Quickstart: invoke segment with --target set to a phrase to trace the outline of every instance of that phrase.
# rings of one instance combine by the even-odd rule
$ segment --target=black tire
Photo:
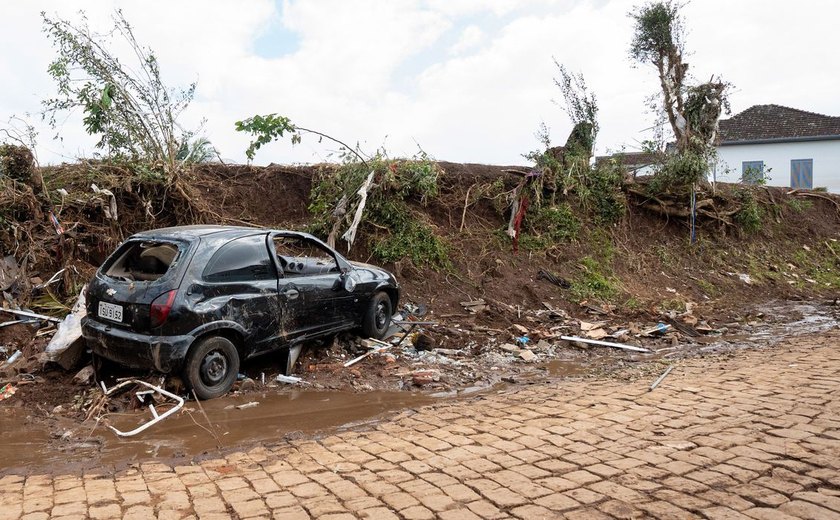
[[[212,336],[203,339],[191,348],[185,362],[183,377],[189,388],[193,390],[199,399],[206,400],[222,396],[229,392],[235,381],[239,370],[240,362],[239,356],[235,346],[230,340],[220,336]]]
[[[392,312],[391,301],[388,295],[383,292],[378,292],[371,299],[362,324],[362,331],[364,336],[377,339],[382,339],[385,335],[390,327]]]

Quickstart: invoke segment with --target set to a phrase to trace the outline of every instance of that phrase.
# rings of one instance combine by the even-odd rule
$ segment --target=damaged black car
[[[200,399],[214,398],[227,393],[235,382],[241,361],[267,352],[281,352],[285,361],[284,371],[288,374],[301,345],[309,340],[353,329],[368,337],[382,338],[388,330],[393,310],[397,308],[401,288],[392,274],[375,266],[351,262],[312,235],[300,232],[224,226],[183,226],[137,233],[121,244],[99,269],[87,289],[87,316],[82,320],[83,334],[94,355],[130,367],[179,374]]]

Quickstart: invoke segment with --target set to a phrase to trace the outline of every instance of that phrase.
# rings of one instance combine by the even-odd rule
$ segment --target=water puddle
[[[377,420],[378,416],[388,412],[427,405],[435,400],[427,395],[413,392],[369,392],[365,393],[298,391],[286,393],[251,394],[202,402],[206,419],[194,400],[184,405],[189,412],[178,413],[134,437],[119,438],[101,425],[89,436],[93,421],[83,424],[68,422],[69,429],[65,439],[52,437],[47,431],[34,425],[26,429],[14,426],[24,424],[28,411],[21,409],[0,409],[0,419],[3,425],[3,442],[0,446],[0,472],[39,468],[61,469],[106,466],[121,467],[136,461],[188,457],[249,444],[277,442],[298,435],[310,435],[319,431],[351,428]],[[123,431],[135,428],[150,417],[148,411],[109,415],[111,424]],[[247,406],[251,402],[259,402],[256,406]]]

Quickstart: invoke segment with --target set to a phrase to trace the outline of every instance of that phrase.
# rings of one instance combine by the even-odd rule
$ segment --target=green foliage
[[[619,164],[614,161],[605,161],[591,169],[578,193],[585,207],[591,208],[597,223],[606,224],[615,223],[622,218],[626,210],[626,200],[622,190],[623,172]]]
[[[635,21],[634,34],[630,49],[630,55],[636,61],[643,63],[654,63],[664,55],[681,52],[683,47],[684,25],[679,12],[681,5],[670,0],[664,1],[650,2],[641,7],[634,10],[630,15]]]
[[[735,221],[746,233],[754,233],[759,231],[763,228],[764,211],[755,199],[753,193],[749,190],[740,190],[737,195],[742,207],[734,216]]]
[[[813,204],[810,200],[796,199],[791,199],[786,202],[788,207],[792,210],[797,213],[802,213],[809,209],[813,208]]]
[[[84,12],[77,24],[58,18],[51,18],[42,12],[44,31],[56,47],[58,55],[46,70],[57,84],[58,96],[44,101],[44,116],[55,129],[59,114],[82,110],[85,129],[89,134],[100,137],[96,147],[104,150],[109,158],[160,163],[167,175],[172,175],[185,163],[208,157],[203,154],[180,153],[194,148],[195,131],[184,131],[177,121],[180,115],[194,98],[196,83],[182,89],[170,89],[163,82],[158,61],[153,51],[137,42],[131,26],[118,9],[113,17],[114,28],[104,35],[90,30]],[[131,59],[118,58],[113,51],[116,45],[126,45]]]
[[[668,155],[655,174],[649,185],[649,190],[654,194],[683,191],[706,178],[709,166],[707,155],[690,150],[680,153]]]
[[[581,260],[580,269],[580,273],[571,281],[571,292],[574,297],[581,301],[589,299],[597,299],[608,300],[616,296],[619,292],[617,282],[614,276],[607,271],[591,256],[586,256]]]
[[[565,66],[554,60],[554,61],[560,75],[559,78],[554,78],[555,85],[560,89],[565,101],[565,110],[576,128],[570,138],[575,137],[575,141],[580,143],[582,150],[572,151],[579,155],[584,152],[590,156],[599,128],[597,118],[598,106],[595,94],[589,91],[582,73],[575,74],[568,71]]]
[[[257,115],[235,123],[236,131],[244,132],[251,135],[252,139],[245,153],[249,160],[253,160],[256,153],[263,145],[270,143],[281,138],[287,133],[291,135],[291,139],[293,144],[300,142],[300,135],[294,125],[289,118],[272,113],[264,116]]]
[[[520,236],[520,244],[524,249],[533,251],[542,250],[561,243],[574,241],[577,237],[581,227],[581,223],[567,202],[551,206],[545,205],[528,214],[525,220],[526,229]]]
[[[361,227],[368,234],[371,251],[381,262],[394,262],[408,258],[417,266],[429,266],[435,268],[449,268],[448,245],[409,205],[410,200],[418,201],[423,205],[438,194],[438,178],[440,171],[436,163],[423,152],[408,160],[391,160],[382,152],[364,163],[348,156],[343,164],[336,170],[322,173],[313,185],[309,209],[315,220],[311,228],[314,233],[329,235],[337,224],[340,232],[351,215],[349,209],[336,220],[336,209],[353,200],[355,195],[370,173],[374,172],[374,183],[369,191]]]

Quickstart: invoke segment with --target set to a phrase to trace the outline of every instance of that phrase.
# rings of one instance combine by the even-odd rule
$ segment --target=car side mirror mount
[[[343,289],[349,293],[351,293],[355,290],[357,283],[356,279],[352,272],[348,272],[341,275],[339,280]]]

